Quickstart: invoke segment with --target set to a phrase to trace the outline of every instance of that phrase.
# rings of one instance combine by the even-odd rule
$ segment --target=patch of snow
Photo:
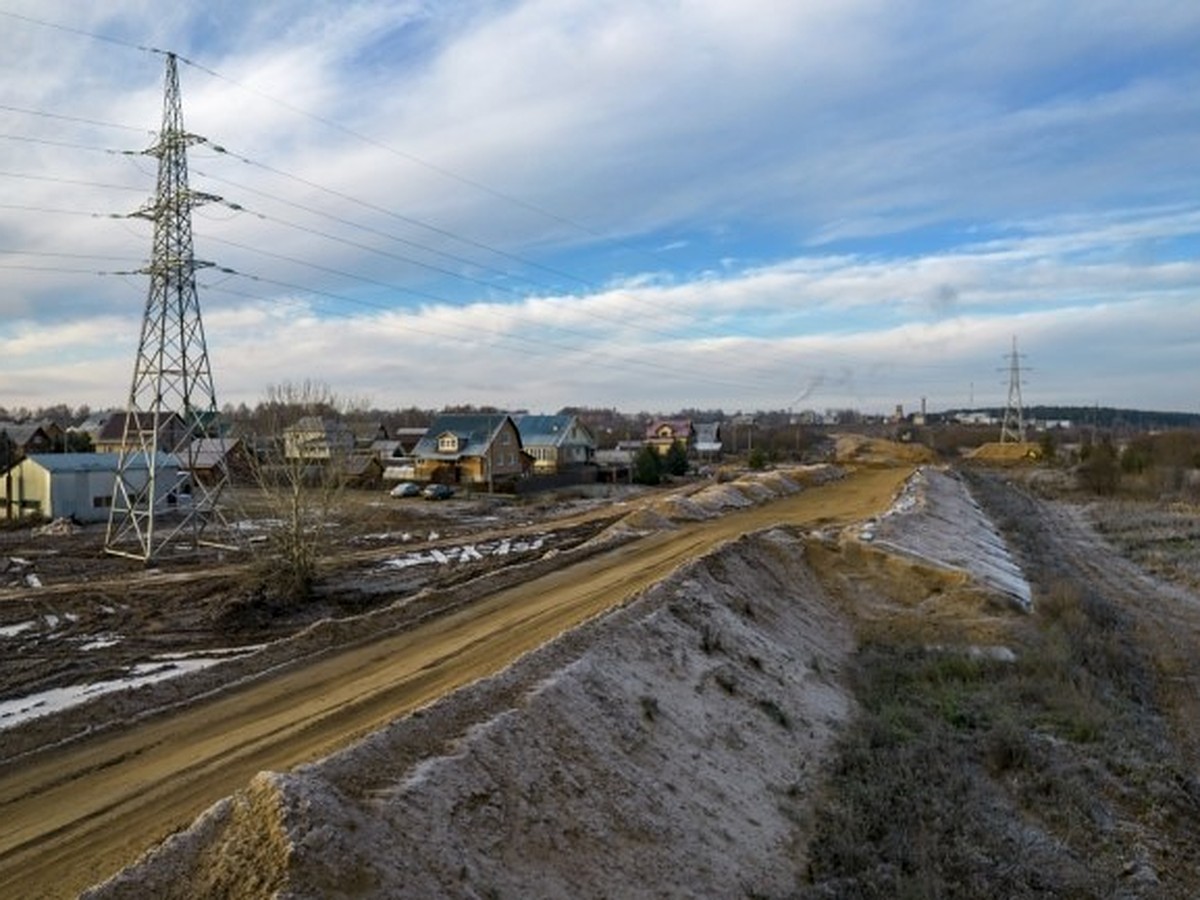
[[[10,637],[14,637],[30,629],[37,627],[38,623],[36,619],[6,626],[0,626],[0,638]]]
[[[539,550],[546,544],[546,535],[538,535],[527,539],[503,538],[499,540],[461,546],[433,548],[423,551],[416,551],[386,560],[381,563],[382,568],[403,569],[426,564],[444,565],[456,562],[462,563],[480,561],[489,556],[503,557],[513,553],[531,553]]]
[[[25,575],[24,580],[27,586],[33,588],[41,588],[43,585],[36,573],[30,573]]]
[[[122,636],[112,635],[99,635],[85,643],[80,644],[79,649],[83,651],[87,651],[103,649],[120,644],[123,640]]]
[[[107,693],[135,688],[204,669],[222,661],[223,658],[196,657],[189,659],[143,663],[134,666],[124,678],[52,689],[23,697],[0,701],[0,730],[7,728],[75,706]]]

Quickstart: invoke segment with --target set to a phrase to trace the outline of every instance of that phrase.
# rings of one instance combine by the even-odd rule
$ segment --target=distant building
[[[695,438],[695,434],[691,420],[687,419],[659,419],[650,423],[646,429],[644,444],[650,446],[660,454],[665,456],[674,444],[680,445],[685,452],[690,451]]]
[[[537,415],[521,414],[513,417],[520,434],[522,448],[533,460],[533,474],[557,474],[568,469],[586,466],[594,462],[597,448],[596,439],[591,430],[574,415]]]
[[[5,473],[0,480],[0,508],[5,518],[22,518],[37,515],[47,519],[71,518],[80,523],[107,521],[113,501],[113,494],[119,458],[117,453],[65,453],[29,456]],[[181,478],[176,458],[164,454],[159,458],[156,482],[156,503],[166,510],[191,498],[183,492],[186,480]],[[145,486],[148,475],[144,457],[140,461],[135,457],[129,464],[127,472],[131,486],[137,491]]]
[[[694,450],[701,459],[712,460],[719,457],[723,448],[723,444],[720,431],[721,427],[720,423],[696,423],[695,428]]]
[[[346,456],[354,451],[356,444],[355,434],[345,423],[316,416],[305,416],[283,430],[285,459],[319,463],[328,461],[333,458]]]
[[[511,483],[525,475],[531,466],[532,460],[523,451],[519,429],[508,414],[444,414],[437,417],[413,450],[416,480],[454,484],[493,485],[497,482]]]
[[[93,444],[97,453],[111,453],[118,454],[124,451],[137,452],[143,448],[142,437],[138,432],[138,420],[131,421],[128,412],[118,412],[107,417],[93,439]],[[157,446],[164,450],[177,447],[186,438],[189,429],[181,416],[174,412],[157,417]],[[148,439],[153,436],[155,416],[141,412],[140,418]]]
[[[9,421],[0,421],[0,442],[6,442],[7,450],[11,455],[10,463],[28,455],[50,453],[61,449],[61,442],[56,447],[54,435],[48,431],[43,423],[20,423]],[[4,460],[4,449],[0,449],[0,460]]]

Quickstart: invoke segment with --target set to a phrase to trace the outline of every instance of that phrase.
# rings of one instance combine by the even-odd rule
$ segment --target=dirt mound
[[[918,464],[935,462],[936,456],[931,449],[921,444],[903,443],[853,434],[846,434],[835,437],[835,461],[844,464],[875,465]]]
[[[600,540],[607,540],[632,532],[636,533],[666,529],[677,523],[711,519],[727,511],[751,507],[800,492],[805,487],[827,483],[841,476],[841,472],[832,466],[819,465],[750,473],[740,472],[735,479],[727,472],[715,482],[688,495],[674,494],[654,499],[620,519]]]
[[[407,749],[442,718],[451,720],[469,696],[455,695],[374,735],[364,744],[291,774],[264,776],[132,868],[91,892],[90,897],[311,896],[589,896],[648,896],[647,891],[712,896],[789,894],[801,876],[820,758],[830,750],[834,728],[852,709],[838,674],[853,642],[845,622],[804,563],[800,538],[774,531],[742,540],[678,573],[619,612],[586,626],[586,652],[564,655],[563,640],[541,648],[498,678],[520,681],[523,669],[553,663],[547,675],[431,756],[414,762]]]
[[[1036,462],[1041,459],[1041,448],[1037,443],[1029,442],[1009,442],[1005,443],[991,442],[982,445],[967,454],[967,458],[980,463],[1002,465],[1013,465]]]

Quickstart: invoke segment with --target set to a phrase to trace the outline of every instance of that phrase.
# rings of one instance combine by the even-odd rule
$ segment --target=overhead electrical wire
[[[199,136],[196,141],[210,147],[213,151],[371,210],[503,257],[515,262],[563,277],[589,287],[594,291],[605,291],[601,287],[564,271],[548,267],[439,227],[357,198],[234,152]],[[484,271],[545,287],[553,286],[507,270],[500,270],[470,258],[455,254],[303,204],[191,167],[194,174],[314,215],[394,241]],[[402,261],[440,274],[528,300],[531,294],[508,285],[487,280],[433,265],[423,261],[371,247],[252,210],[239,203],[223,201],[230,210],[240,211],[318,236]],[[674,340],[679,335],[622,318],[606,316],[593,310],[576,308],[576,312],[590,318]],[[118,150],[82,144],[0,134],[0,140],[5,138],[124,156],[143,156],[146,151]],[[624,291],[610,289],[606,292],[622,295]],[[728,335],[713,333],[711,337],[724,338]],[[415,292],[399,286],[403,292]],[[92,181],[91,186],[105,187]],[[20,112],[36,112],[21,108]],[[119,127],[112,123],[99,123]]]
[[[559,214],[400,150],[329,119],[295,106],[175,53],[180,62],[248,92],[253,93],[296,113],[367,144],[378,148],[494,197],[603,241],[657,259],[662,258],[646,248],[626,243]],[[225,154],[283,177],[287,177],[330,194],[448,238],[558,277],[570,280],[591,290],[632,297],[626,289],[605,287],[571,273],[530,260],[489,245],[353,197],[240,155],[205,140],[206,144],[219,154]],[[41,25],[154,54],[164,54],[168,51],[30,17],[1,10],[0,14],[33,24]],[[141,133],[155,133],[146,129],[0,104],[0,109],[59,120],[104,127],[111,127]],[[394,235],[384,235],[390,239],[403,241],[431,253],[437,253],[471,267],[534,283],[527,275],[520,275],[488,267],[477,260],[450,255],[438,249],[420,245]],[[399,257],[404,261],[456,278],[483,285],[491,289],[521,295],[508,285],[501,285],[440,268],[415,260]],[[107,189],[145,191],[145,188],[94,183],[17,173],[0,172],[0,176],[99,187]],[[387,255],[395,255],[272,217],[272,221],[309,232],[321,237]],[[624,327],[636,328],[647,333],[676,337],[676,333],[658,332],[642,324],[624,319],[617,320],[599,315],[593,310],[577,310],[593,317],[618,322]],[[734,334],[727,332],[711,332],[711,337],[721,340],[737,339],[760,340],[754,336]],[[35,142],[70,147],[69,143],[30,139]],[[692,322],[686,330],[695,335],[702,327]],[[654,317],[656,311],[646,310],[647,316]],[[134,155],[135,151],[118,151],[126,155]],[[343,219],[344,224],[362,227]],[[420,292],[399,288],[415,295]],[[696,373],[689,370],[689,377],[694,378]],[[8,205],[3,208],[20,208],[15,205]],[[387,287],[397,289],[394,284]],[[773,377],[772,386],[777,382]]]
[[[223,155],[362,207],[531,268],[568,279],[597,292],[633,298],[627,291],[617,288],[606,288],[562,270],[547,266],[415,218],[405,215],[290,173],[231,150],[202,136],[193,136],[197,143],[205,145],[219,155]],[[477,260],[451,253],[284,198],[192,167],[191,171],[195,174],[274,201],[310,214],[319,216],[471,267],[553,290],[558,287],[525,275],[491,267]],[[679,340],[679,334],[645,325],[644,318],[664,320],[665,316],[653,310],[642,310],[637,321],[605,315],[592,309],[576,307],[573,311],[586,317],[671,340]],[[511,286],[440,268],[425,262],[357,245],[374,252],[392,256],[419,267],[525,299],[530,299],[530,295]],[[702,333],[716,340],[727,340],[738,335],[713,331],[691,321],[686,329],[691,334]],[[73,145],[83,149],[128,157],[145,155],[145,151],[121,150],[83,145]],[[270,217],[289,227],[305,230],[305,226]],[[225,202],[233,210],[247,209],[240,204]],[[329,239],[345,243],[354,243],[331,235],[323,235]],[[112,123],[94,122],[113,127],[124,127]],[[264,213],[251,213],[267,219]],[[51,117],[73,119],[49,114],[45,114]],[[18,110],[35,114],[40,111]],[[739,335],[752,340],[751,335]]]

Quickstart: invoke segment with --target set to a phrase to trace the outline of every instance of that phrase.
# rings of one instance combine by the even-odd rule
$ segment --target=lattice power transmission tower
[[[1025,427],[1021,389],[1020,355],[1017,349],[1017,337],[1013,336],[1011,353],[1006,356],[1010,361],[1008,399],[1001,430],[1000,443],[1014,442],[1023,443],[1025,439]]]
[[[144,271],[150,281],[133,375],[106,539],[106,552],[150,562],[169,543],[189,541],[193,548],[200,544],[208,527],[221,519],[217,504],[228,479],[214,387],[195,281],[195,269],[211,265],[194,259],[191,217],[193,205],[217,198],[189,190],[186,149],[200,139],[184,131],[176,57],[167,53],[162,127],[155,145],[143,152],[158,159],[157,187],[154,199],[133,215],[153,222],[152,260]],[[200,455],[220,455],[216,475],[205,483],[194,478]]]

